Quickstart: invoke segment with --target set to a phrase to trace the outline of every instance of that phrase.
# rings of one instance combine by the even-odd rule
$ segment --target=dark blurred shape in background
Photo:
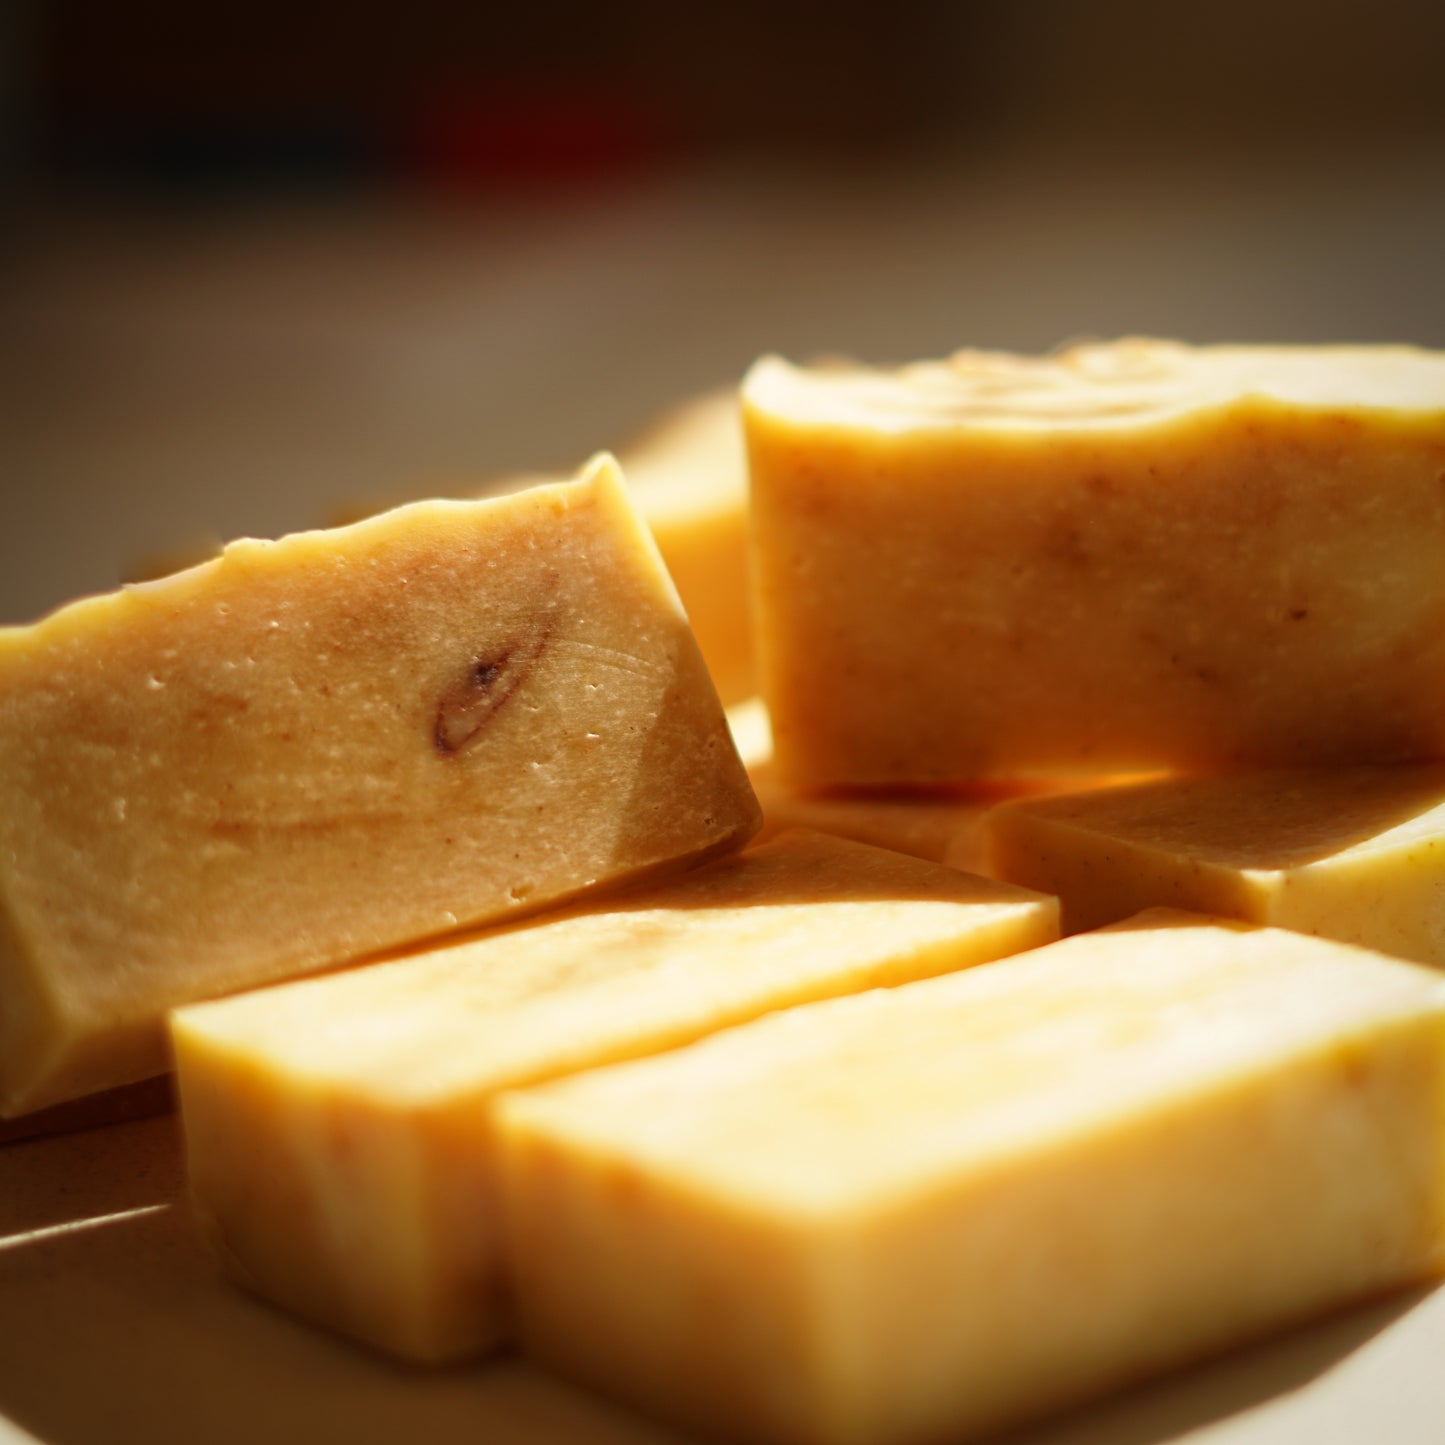
[[[449,187],[563,183],[722,154],[877,156],[1043,135],[1096,144],[1214,147],[1358,145],[1408,132],[1440,136],[1445,120],[1445,7],[1428,0],[1207,0],[1175,5],[1149,0],[1057,0],[1029,5],[928,0],[803,5],[750,0],[715,6],[664,0],[545,0],[516,6],[441,0],[196,5],[185,0],[10,0],[5,9],[11,149],[39,184],[209,195],[238,189],[430,182]]]
[[[470,487],[507,468],[571,466],[593,447],[616,444],[679,395],[738,376],[758,351],[845,351],[882,361],[979,344],[1038,350],[1082,333],[1163,332],[1195,340],[1402,340],[1445,347],[1445,7],[1436,0],[1272,0],[817,3],[538,0],[512,7],[444,0],[200,4],[193,0],[0,0],[0,620],[28,615],[200,534],[270,533],[312,523],[357,498]]]

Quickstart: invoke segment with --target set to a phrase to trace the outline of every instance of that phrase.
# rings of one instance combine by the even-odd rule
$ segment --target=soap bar
[[[502,933],[351,971],[178,1011],[172,1024],[192,1186],[204,1228],[233,1274],[259,1294],[383,1350],[423,1363],[455,1359],[496,1344],[504,1335],[488,1121],[492,1098],[505,1088],[671,1047],[787,1005],[989,961],[1058,937],[1055,900],[876,849],[814,835],[794,834],[692,873],[674,884]]]
[[[232,544],[220,559],[156,582],[75,603],[30,627],[0,630],[0,1115],[18,1113],[163,1071],[165,1009],[346,960],[740,846],[758,825],[756,804],[675,594],[612,462],[601,458],[582,479],[489,502],[420,503],[344,529]]]
[[[1445,966],[1445,766],[1436,764],[1313,770],[1281,770],[1203,778],[1172,778],[1083,794],[1013,801],[996,809],[985,822],[987,866],[997,875],[1060,895],[1066,931],[1087,930],[1153,905],[1168,904],[1344,940],[1434,965]]]
[[[619,451],[631,494],[653,534],[687,612],[693,631],[723,703],[731,705],[757,693],[748,560],[748,479],[737,390],[730,388],[697,396],[665,413],[641,436]]]
[[[1436,1273],[1445,1262],[1445,986],[1433,972],[1334,942],[1163,911],[976,970],[790,1011],[676,1051],[508,1095],[497,1119],[508,1252],[524,1350],[568,1376],[716,1439],[822,1445],[911,1445],[976,1437],[1367,1294]]]
[[[1342,764],[1445,756],[1445,355],[1404,348],[1204,347],[1139,340],[1077,347],[1043,360],[975,352],[886,372],[854,367],[801,369],[767,358],[752,370],[742,392],[750,462],[761,676],[782,776],[806,786],[930,783],[1020,774]]]

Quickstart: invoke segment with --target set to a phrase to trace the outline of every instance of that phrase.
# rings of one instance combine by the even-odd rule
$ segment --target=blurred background
[[[512,469],[571,468],[596,447],[622,445],[661,409],[699,389],[737,380],[756,354],[841,352],[884,363],[976,345],[1040,351],[1081,335],[1164,334],[1191,340],[1445,342],[1445,7],[1436,0],[1098,0],[703,5],[677,0],[351,3],[0,0],[0,621],[21,621],[208,538],[283,533],[380,499],[471,490]]]

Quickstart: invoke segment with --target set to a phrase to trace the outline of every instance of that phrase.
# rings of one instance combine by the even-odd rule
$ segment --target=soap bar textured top
[[[743,387],[751,482],[762,679],[781,773],[802,785],[931,782],[1023,773],[1378,761],[1445,756],[1445,356],[1406,348],[1200,348],[1140,340],[1080,347],[1042,360],[975,352],[888,372],[849,367],[798,369],[774,358],[759,362]]]
[[[74,604],[31,627],[0,631],[0,1114],[25,1110],[163,1069],[162,1012],[172,1005],[291,975],[739,845],[757,827],[757,808],[675,593],[610,461],[599,460],[582,479],[489,502],[416,504],[349,528],[232,545],[220,559],[162,581]]]

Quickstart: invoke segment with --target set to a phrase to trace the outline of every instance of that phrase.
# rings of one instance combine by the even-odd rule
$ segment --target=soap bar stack
[[[1197,348],[1137,339],[1030,359],[971,352],[890,372],[759,363],[743,389],[753,476],[763,670],[776,752],[771,767],[797,788],[1013,786],[1032,774],[1057,793],[1060,773],[1092,774],[1089,791],[988,806],[969,836],[983,869],[1062,896],[1066,930],[1086,929],[1161,903],[1289,926],[1445,965],[1445,795],[1434,760],[1445,757],[1445,357],[1406,348]],[[1102,774],[1163,772],[1166,778],[1095,788]]]
[[[312,1318],[409,1360],[434,1364],[462,1358],[502,1342],[507,1329],[493,1110],[502,1092],[622,1059],[658,1053],[779,1009],[977,965],[1057,938],[1055,900],[886,851],[816,835],[794,834],[695,871],[672,885],[580,907],[506,931],[461,939],[347,973],[180,1010],[173,1024],[193,1186],[206,1231],[247,1286]]]
[[[204,1232],[236,1280],[302,1316],[413,1363],[457,1361],[516,1337],[538,1359],[656,1415],[744,1441],[909,1445],[992,1430],[1445,1267],[1445,979],[1358,944],[1441,962],[1436,818],[1445,791],[1445,359],[1407,350],[1202,349],[1133,341],[1032,360],[976,353],[887,373],[761,362],[743,387],[761,668],[773,812],[905,850],[794,832],[747,849],[758,809],[678,598],[612,464],[489,503],[423,504],[331,533],[235,546],[206,567],[0,635],[0,1107],[19,1111],[156,1068],[168,1008],[195,1200]],[[700,510],[678,503],[692,541],[708,536]]]

